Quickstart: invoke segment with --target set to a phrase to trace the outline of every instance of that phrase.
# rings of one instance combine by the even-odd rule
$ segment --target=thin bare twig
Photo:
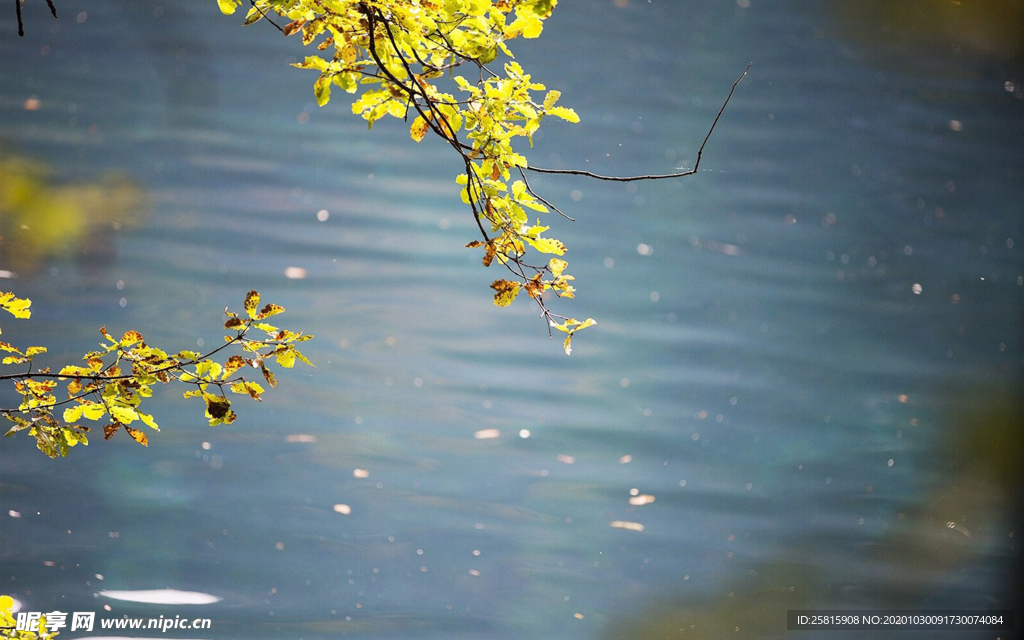
[[[731,89],[726,99],[715,118],[698,151],[696,161],[693,168],[687,171],[668,174],[655,174],[632,176],[606,176],[584,170],[562,169],[548,169],[531,166],[524,167],[528,170],[540,173],[557,174],[580,175],[606,181],[627,182],[645,180],[665,179],[683,177],[695,174],[698,170],[699,163],[705,146],[740,81],[744,78],[753,62],[751,62],[733,84]]]
[[[532,188],[527,178],[523,168],[519,167],[519,172],[523,179],[525,187],[529,193],[563,217],[575,223],[575,218],[569,216],[563,212],[557,207],[536,193]]]
[[[19,37],[24,37],[24,31],[21,7],[23,0],[15,0],[17,21],[18,25],[18,33]],[[52,0],[46,0],[47,5],[55,19],[57,18],[57,12],[54,4]]]
[[[274,22],[261,8],[257,6],[255,0],[250,0],[251,5],[261,14],[261,16],[281,32],[284,33],[284,29]]]

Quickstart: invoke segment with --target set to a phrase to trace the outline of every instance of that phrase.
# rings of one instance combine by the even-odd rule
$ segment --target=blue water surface
[[[16,38],[13,10],[0,17],[0,160],[40,163],[50,189],[112,189],[110,175],[131,185],[138,199],[118,208],[102,199],[84,233],[71,232],[30,256],[13,246],[23,220],[0,206],[2,287],[33,300],[31,321],[2,320],[4,341],[45,345],[55,367],[94,347],[101,324],[115,333],[134,328],[169,351],[218,345],[225,305],[237,310],[250,288],[288,309],[280,324],[316,335],[302,349],[316,365],[282,372],[261,404],[238,401],[239,422],[213,429],[179,388],[159,389],[150,404],[162,428],[143,449],[122,434],[51,462],[23,435],[0,441],[0,587],[30,611],[96,611],[99,617],[209,617],[211,629],[146,636],[193,638],[659,638],[784,637],[787,609],[1005,609],[1016,605],[1012,581],[1020,564],[1018,517],[1020,421],[1024,101],[1019,6],[991,1],[955,14],[942,2],[561,2],[538,40],[511,43],[519,62],[582,116],[579,126],[547,121],[529,156],[536,165],[622,175],[688,169],[734,79],[753,61],[705,149],[697,175],[677,180],[621,184],[538,174],[530,183],[578,222],[548,216],[552,236],[565,241],[578,298],[550,302],[554,311],[599,322],[577,336],[568,358],[527,301],[496,309],[488,286],[498,272],[481,268],[473,220],[458,198],[459,161],[440,141],[411,142],[406,124],[382,120],[369,132],[340,93],[322,110],[314,104],[311,73],[288,66],[306,54],[298,39],[221,15],[213,0],[170,3],[60,0],[55,22],[42,2],[25,3],[26,37]],[[173,589],[217,596],[213,604],[146,604],[111,598],[105,592]]]

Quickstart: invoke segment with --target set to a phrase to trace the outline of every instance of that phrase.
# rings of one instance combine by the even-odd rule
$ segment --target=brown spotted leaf
[[[126,426],[124,426],[126,431],[135,441],[144,446],[148,446],[148,438],[141,430]]]
[[[245,366],[246,364],[245,360],[240,355],[232,355],[225,363],[223,367],[223,374],[222,379],[227,380],[232,373]]]
[[[249,317],[255,319],[257,311],[256,311],[260,301],[260,295],[257,291],[253,290],[247,294],[244,304],[244,307]]]
[[[104,439],[109,441],[122,425],[118,422],[114,422],[109,424],[104,425]]]
[[[274,375],[266,366],[262,366],[261,368],[264,377],[271,388],[276,388],[277,384],[276,379]]]
[[[221,419],[228,415],[230,411],[230,402],[225,399],[219,398],[207,400],[207,412],[211,418],[217,419]]]
[[[429,130],[429,124],[422,116],[418,116],[414,121],[410,129],[410,136],[417,143],[421,141]]]
[[[537,298],[541,297],[545,289],[545,285],[541,280],[541,274],[537,274],[534,278],[527,282],[524,286],[530,297]]]
[[[285,309],[278,305],[268,303],[261,309],[255,319],[264,319],[276,315],[285,311]]]
[[[483,266],[488,267],[491,265],[494,259],[497,252],[497,248],[496,244],[492,241],[487,241],[485,250],[485,254],[482,261]]]
[[[495,306],[504,307],[509,306],[517,296],[521,286],[520,283],[501,279],[497,279],[491,284],[491,288],[495,289],[494,302]]]
[[[289,36],[299,31],[306,23],[306,19],[299,19],[290,23],[283,28],[282,31],[285,36]]]

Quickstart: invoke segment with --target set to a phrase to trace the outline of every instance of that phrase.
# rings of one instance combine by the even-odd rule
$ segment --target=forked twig
[[[698,170],[699,163],[705,146],[740,81],[744,78],[753,62],[751,62],[735,82],[712,124],[698,151],[696,161],[693,168],[687,171],[668,174],[655,174],[632,176],[605,176],[584,170],[566,169],[548,169],[531,166],[524,167],[528,170],[540,173],[557,174],[580,175],[607,181],[627,182],[643,180],[653,180],[683,177],[695,174]]]
[[[24,32],[21,5],[24,0],[15,0],[17,21],[18,25],[18,33],[19,37],[24,37]],[[52,0],[45,0],[55,20],[57,17],[57,12]]]

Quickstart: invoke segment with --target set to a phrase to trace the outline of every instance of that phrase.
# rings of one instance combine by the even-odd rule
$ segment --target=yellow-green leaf
[[[156,431],[159,431],[159,427],[152,416],[138,411],[138,415],[142,422],[148,426]]]
[[[278,305],[268,303],[260,310],[255,319],[263,319],[285,312],[284,308]]]
[[[572,123],[577,123],[581,120],[574,110],[566,107],[555,106],[546,110],[546,113],[565,120]]]
[[[245,381],[233,384],[231,387],[232,392],[240,394],[247,394],[254,399],[259,400],[264,390],[260,384],[253,382]]]
[[[501,279],[497,279],[489,286],[496,291],[494,298],[494,303],[496,306],[503,307],[509,306],[515,299],[521,287],[521,283]]]
[[[28,319],[31,315],[31,311],[29,308],[31,304],[31,300],[27,299],[21,299],[17,297],[12,293],[6,292],[0,292],[0,307],[12,314],[15,317],[21,319]]]
[[[253,290],[247,294],[244,304],[244,308],[250,318],[255,319],[257,312],[257,308],[260,301],[260,295],[257,291]]]
[[[111,406],[109,411],[113,419],[126,425],[131,423],[140,417],[138,414],[133,408],[124,406],[114,405],[116,406]]]
[[[84,408],[83,404],[65,408],[63,415],[63,420],[67,423],[72,423],[81,419]]]
[[[543,253],[553,253],[557,255],[563,255],[566,250],[564,244],[557,240],[550,238],[541,238],[533,239],[528,237],[524,237],[524,240],[537,250]]]
[[[285,368],[290,368],[294,367],[296,357],[295,353],[290,347],[281,351],[275,353],[276,360],[279,365]]]
[[[224,363],[223,370],[222,379],[226,380],[229,376],[239,369],[246,365],[245,359],[238,355],[233,355]]]
[[[429,129],[429,123],[421,116],[417,116],[410,128],[410,136],[414,141],[419,142],[424,138]]]
[[[98,403],[87,402],[81,405],[84,417],[90,420],[99,420],[106,412],[104,405]]]
[[[331,80],[330,76],[322,75],[317,80],[314,85],[314,90],[318,106],[323,107],[329,102],[331,93]]]

